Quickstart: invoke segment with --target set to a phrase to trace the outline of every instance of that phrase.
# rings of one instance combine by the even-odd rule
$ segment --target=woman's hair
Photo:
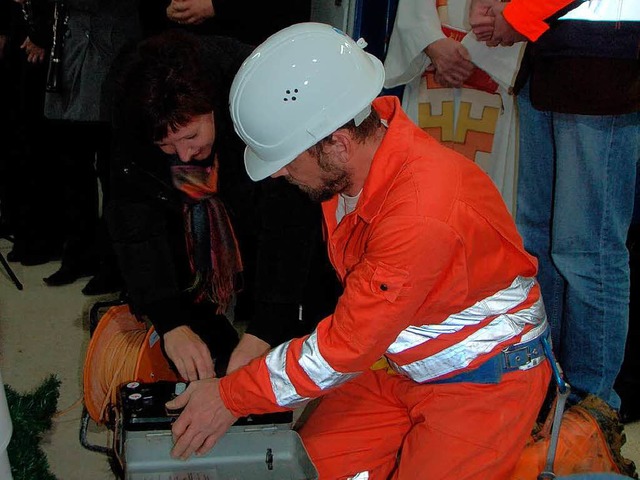
[[[171,132],[187,124],[195,116],[213,112],[215,94],[213,85],[201,63],[201,50],[196,38],[189,34],[176,30],[170,30],[140,42],[124,59],[122,69],[117,76],[116,85],[116,95],[126,103],[124,115],[136,115],[145,134],[154,141],[162,140]]]

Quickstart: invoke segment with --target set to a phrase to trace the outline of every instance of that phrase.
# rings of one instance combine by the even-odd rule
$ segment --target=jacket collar
[[[379,212],[395,180],[407,161],[412,142],[414,125],[404,112],[398,99],[394,96],[385,96],[374,100],[373,105],[383,121],[387,126],[387,131],[383,140],[375,154],[363,190],[360,205],[356,213],[368,224]]]

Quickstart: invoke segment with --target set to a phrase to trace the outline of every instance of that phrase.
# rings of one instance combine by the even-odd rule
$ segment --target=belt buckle
[[[517,348],[507,347],[503,352],[505,364],[505,369],[509,371],[517,369],[520,370],[527,370],[540,364],[544,359],[544,355],[539,345],[523,345]]]

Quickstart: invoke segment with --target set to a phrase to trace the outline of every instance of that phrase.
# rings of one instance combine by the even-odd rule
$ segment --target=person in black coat
[[[163,339],[165,352],[183,378],[193,380],[221,374],[234,369],[288,339],[309,332],[319,320],[332,311],[341,288],[328,261],[320,227],[320,208],[289,184],[275,179],[255,185],[246,175],[243,164],[244,145],[233,130],[228,109],[228,94],[234,75],[253,48],[230,38],[168,31],[143,41],[122,56],[113,70],[113,94],[114,172],[112,179],[112,200],[105,215],[131,306],[136,313],[148,317]],[[224,313],[247,326],[239,345],[235,328],[230,325]],[[282,201],[294,206],[283,216]],[[201,173],[200,182],[191,181]]]
[[[0,121],[0,142],[3,146],[3,153],[0,157],[0,218],[9,226],[14,244],[6,258],[11,262],[19,262],[26,266],[44,264],[60,254],[61,242],[57,227],[57,212],[61,209],[57,200],[60,179],[57,173],[57,158],[51,151],[51,146],[55,139],[43,113],[48,54],[51,40],[51,23],[53,11],[49,2],[0,0],[0,37],[4,37],[4,49],[0,48],[0,107],[2,113]]]
[[[122,47],[128,43],[140,40],[142,33],[139,17],[138,0],[67,0],[57,3],[59,16],[63,19],[57,27],[64,33],[58,43],[61,50],[55,84],[56,88],[48,88],[45,96],[44,111],[55,139],[52,149],[59,155],[57,165],[59,177],[58,187],[63,206],[59,229],[63,231],[64,243],[60,268],[42,280],[49,286],[65,285],[95,274],[98,270],[102,254],[108,249],[108,241],[100,211],[100,197],[104,208],[110,200],[109,178],[111,151],[110,153],[109,104],[102,97],[103,85],[113,61]]]

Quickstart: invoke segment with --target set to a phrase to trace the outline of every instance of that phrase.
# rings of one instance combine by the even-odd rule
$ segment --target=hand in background
[[[486,41],[488,46],[510,46],[518,42],[527,41],[527,38],[515,30],[508,22],[503,15],[503,11],[507,4],[505,3],[498,3],[491,8],[491,13],[494,17],[494,30],[490,41]]]
[[[489,41],[493,35],[495,16],[491,8],[499,4],[500,0],[471,0],[469,15],[469,22],[473,32],[479,41]]]
[[[188,459],[194,452],[198,455],[204,454],[212,448],[220,437],[224,435],[229,428],[237,419],[225,406],[220,396],[218,379],[209,379],[201,381],[192,382],[184,392],[172,401],[166,404],[167,408],[172,409],[185,408],[172,427],[174,446],[170,454],[175,458]]]
[[[249,334],[244,334],[236,347],[231,354],[227,369],[227,375],[247,364],[252,360],[266,353],[270,350],[271,346],[256,336]]]
[[[434,42],[425,48],[425,52],[430,58],[435,69],[435,78],[437,82],[446,87],[453,87],[458,88],[462,86],[464,82],[471,74],[474,67],[467,49],[460,43],[450,38],[444,38]]]
[[[187,326],[179,326],[164,334],[163,338],[165,350],[168,356],[175,365],[179,373],[185,380],[192,381],[214,377],[214,366],[209,349],[199,336],[195,333]]]
[[[45,57],[45,50],[32,42],[28,36],[22,44],[20,48],[25,51],[27,58],[27,62],[35,64],[42,63]]]
[[[180,24],[191,24],[196,25],[201,23],[207,19],[213,17],[215,13],[212,2],[211,0],[172,0],[166,11],[167,16],[170,20]]]

